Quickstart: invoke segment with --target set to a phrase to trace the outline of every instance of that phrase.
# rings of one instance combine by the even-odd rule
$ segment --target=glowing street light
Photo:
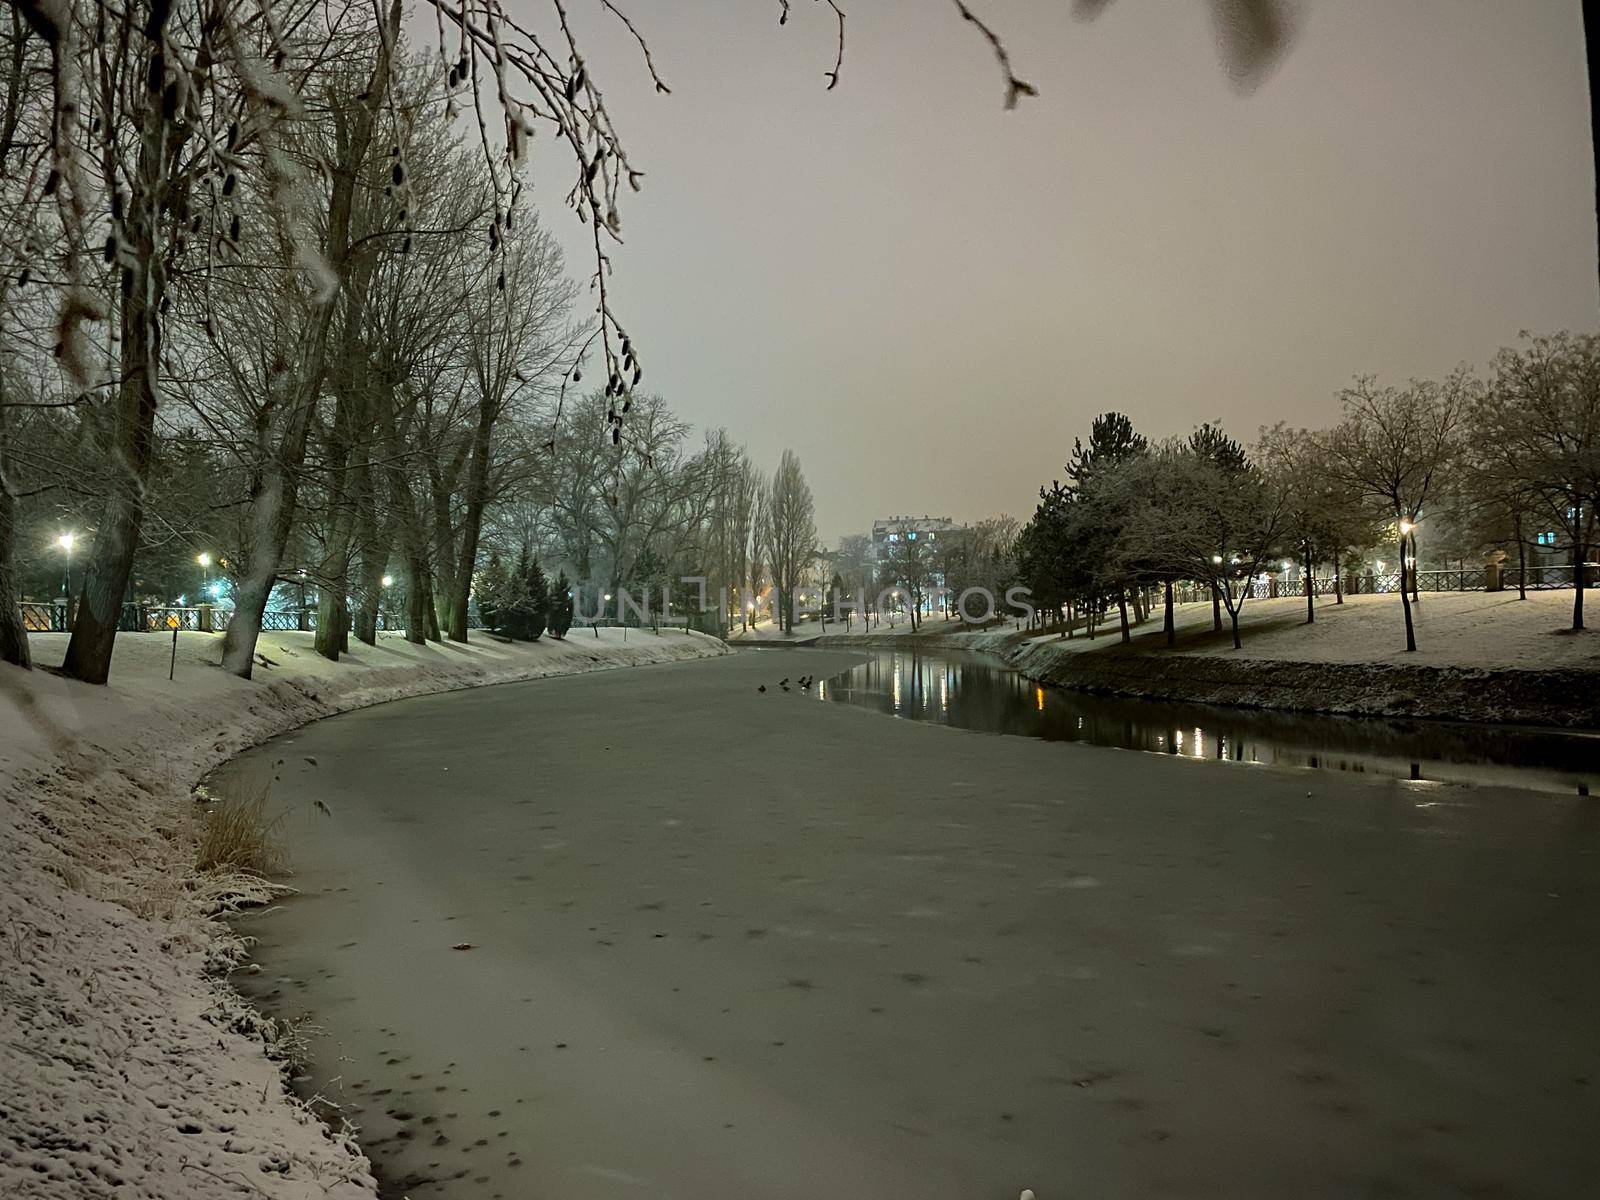
[[[1415,528],[1415,524],[1411,521],[1407,519],[1402,519],[1399,523],[1399,531],[1402,536],[1409,535]]]
[[[68,531],[58,535],[54,544],[63,551],[65,555],[63,577],[63,597],[70,605],[71,587],[71,562],[77,536],[74,532]]]
[[[202,552],[196,555],[196,562],[204,568],[208,568],[212,562],[212,556],[207,552]]]
[[[383,588],[389,588],[394,584],[393,576],[389,574],[386,574],[381,577],[380,583]]]

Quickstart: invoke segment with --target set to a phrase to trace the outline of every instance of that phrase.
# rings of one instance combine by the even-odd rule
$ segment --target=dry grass
[[[270,817],[267,810],[271,789],[270,778],[264,777],[252,785],[245,785],[242,794],[229,798],[216,797],[202,790],[196,796],[203,805],[196,851],[196,868],[201,872],[220,872],[264,876],[281,873],[285,865],[284,851],[276,832],[283,816]]]

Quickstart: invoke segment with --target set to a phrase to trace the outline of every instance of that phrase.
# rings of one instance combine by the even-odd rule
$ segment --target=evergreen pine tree
[[[537,640],[545,631],[548,605],[548,588],[542,571],[536,559],[524,549],[520,554],[512,579],[511,596],[504,602],[498,614],[500,631],[510,638],[531,641]]]
[[[503,561],[497,551],[491,551],[488,563],[479,573],[474,589],[480,616],[486,628],[496,630],[502,613],[512,594],[512,580]]]
[[[558,639],[564,638],[572,623],[574,608],[571,592],[571,585],[564,572],[560,572],[549,599],[549,632],[552,637]]]

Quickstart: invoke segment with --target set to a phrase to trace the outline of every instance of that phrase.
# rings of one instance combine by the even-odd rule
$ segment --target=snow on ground
[[[1221,634],[1213,633],[1210,603],[1180,605],[1175,608],[1176,653],[1280,661],[1394,664],[1407,666],[1506,669],[1600,668],[1600,633],[1592,630],[1574,636],[1570,631],[1572,591],[1533,592],[1522,602],[1514,592],[1425,593],[1413,609],[1418,651],[1405,651],[1403,611],[1398,594],[1347,596],[1343,604],[1319,598],[1314,624],[1306,625],[1303,596],[1246,602],[1240,621],[1242,650],[1234,651],[1225,611]],[[1084,653],[1118,646],[1120,631],[1114,616],[1091,640],[1080,631],[1068,642],[1052,632],[1029,640],[1056,644],[1057,653]],[[1158,652],[1165,650],[1160,608],[1133,630],[1134,648]],[[1590,618],[1600,623],[1600,611]]]
[[[0,667],[0,1194],[10,1200],[105,1197],[177,1200],[238,1194],[284,1200],[369,1197],[376,1185],[354,1141],[330,1130],[287,1096],[273,1052],[279,1033],[208,972],[239,948],[235,939],[208,915],[226,907],[241,881],[201,877],[193,872],[194,784],[207,770],[249,745],[322,716],[406,696],[500,682],[716,655],[727,648],[697,633],[574,629],[564,642],[414,646],[395,633],[332,664],[314,653],[309,633],[263,634],[255,680],[242,681],[219,670],[220,636],[180,633],[173,681],[167,679],[174,643],[162,634],[119,636],[110,687],[90,687],[45,671]],[[38,665],[59,664],[66,635],[35,635],[31,645]]]
[[[1407,666],[1506,669],[1600,668],[1600,632],[1570,633],[1572,591],[1531,592],[1525,601],[1514,592],[1425,593],[1413,607],[1418,651],[1405,652],[1403,615],[1398,594],[1347,596],[1343,604],[1319,597],[1314,624],[1306,625],[1304,597],[1247,601],[1240,619],[1242,650],[1234,651],[1224,611],[1222,634],[1213,634],[1210,603],[1177,605],[1174,614],[1178,653],[1297,662],[1388,663]],[[992,650],[1015,627],[999,623],[986,631],[964,631],[959,622],[930,616],[916,634]],[[1101,651],[1120,644],[1119,625],[1114,611],[1091,640],[1080,628],[1070,640],[1052,632],[1020,640],[1053,644],[1056,655]],[[892,626],[885,620],[868,629],[858,620],[850,630],[831,620],[825,631],[831,645],[852,637],[909,637],[913,633],[904,619]],[[804,622],[787,639],[766,621],[735,641],[802,641],[824,632],[818,622]],[[1160,606],[1132,631],[1136,649],[1164,650]],[[1600,627],[1600,591],[1590,595],[1590,623]]]
[[[1524,602],[1513,592],[1426,593],[1412,607],[1418,650],[1412,653],[1405,650],[1403,613],[1398,595],[1363,595],[1348,597],[1343,605],[1320,603],[1314,624],[1304,625],[1304,599],[1260,602],[1256,612],[1247,604],[1241,630],[1244,657],[1275,660],[1518,669],[1600,668],[1600,634],[1593,630],[1575,635],[1571,632],[1572,591],[1532,592]],[[1234,654],[1230,641],[1199,646],[1186,653]],[[1600,603],[1600,592],[1585,599]],[[1600,611],[1589,618],[1600,623]]]

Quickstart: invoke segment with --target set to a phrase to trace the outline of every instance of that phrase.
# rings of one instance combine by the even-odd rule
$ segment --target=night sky
[[[656,96],[626,32],[596,4],[575,6],[575,28],[646,186],[622,211],[626,244],[614,252],[617,308],[643,351],[648,383],[697,426],[725,425],[769,470],[785,446],[796,448],[817,495],[819,529],[827,542],[891,513],[926,511],[968,520],[1004,510],[1023,517],[1096,411],[1119,407],[1155,437],[1216,417],[1248,441],[1262,422],[1332,423],[1337,390],[1357,371],[1397,377],[1443,373],[1462,360],[1481,362],[1524,329],[1595,328],[1597,298],[1592,169],[1580,3],[1567,0],[1303,0],[1291,51],[1256,91],[1242,96],[1222,70],[1205,5],[1117,0],[1092,24],[1073,20],[1066,0],[993,0],[980,6],[1040,96],[1005,112],[1002,79],[985,43],[948,3],[843,0],[848,34],[840,86],[824,90],[837,33],[826,5],[797,0],[783,29],[776,0],[618,0],[649,40],[672,96]],[[568,165],[546,139],[535,176],[542,205],[576,272],[588,272],[582,228],[559,207]]]

